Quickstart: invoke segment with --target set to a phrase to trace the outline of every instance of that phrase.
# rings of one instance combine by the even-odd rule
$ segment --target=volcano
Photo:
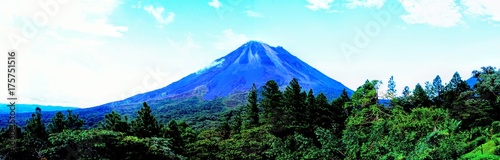
[[[225,97],[234,94],[240,94],[249,91],[254,82],[258,88],[262,86],[269,80],[275,80],[283,91],[284,89],[293,78],[297,78],[304,91],[305,90],[313,89],[316,94],[323,92],[330,100],[339,96],[343,89],[347,90],[350,95],[353,91],[341,83],[327,76],[290,53],[281,46],[274,47],[262,42],[256,41],[249,41],[227,55],[216,60],[208,66],[177,81],[163,88],[137,95],[114,103],[124,103],[128,104],[135,103],[140,103],[145,101],[197,96],[199,96],[206,100],[211,100],[218,97]]]

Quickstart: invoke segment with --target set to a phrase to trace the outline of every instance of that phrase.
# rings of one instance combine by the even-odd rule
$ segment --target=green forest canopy
[[[292,80],[285,90],[281,91],[275,81],[269,80],[262,88],[260,93],[255,85],[248,93],[246,105],[227,110],[217,119],[210,122],[212,125],[196,129],[184,122],[173,120],[163,125],[152,113],[151,108],[145,101],[134,119],[112,111],[95,127],[90,129],[82,127],[87,122],[69,110],[65,115],[61,112],[56,113],[48,124],[42,123],[42,110],[38,107],[24,126],[11,126],[0,129],[0,154],[10,159],[154,159],[325,159],[500,159],[500,71],[493,67],[484,67],[472,73],[477,82],[472,89],[456,72],[450,82],[443,85],[439,76],[424,85],[417,84],[412,92],[406,86],[400,97],[396,95],[394,76],[389,79],[386,95],[380,95],[378,87],[384,83],[377,80],[367,81],[355,91],[350,98],[344,89],[341,96],[331,102],[322,93],[315,95],[313,90],[303,91],[296,78]],[[379,95],[391,100],[389,104],[379,104]],[[10,136],[11,132],[16,132],[15,147]]]

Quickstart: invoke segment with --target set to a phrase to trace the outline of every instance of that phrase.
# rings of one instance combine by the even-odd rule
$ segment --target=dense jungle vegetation
[[[345,91],[336,99],[330,102],[323,93],[315,94],[313,90],[304,91],[296,79],[292,80],[284,91],[280,90],[276,82],[270,79],[264,86],[255,86],[248,92],[246,105],[224,110],[221,114],[203,113],[200,117],[214,117],[200,120],[192,119],[188,123],[183,119],[169,116],[170,122],[165,122],[163,117],[154,116],[162,113],[153,113],[150,106],[145,102],[138,108],[133,116],[110,111],[98,122],[88,127],[84,127],[89,120],[81,118],[71,111],[55,113],[47,123],[42,120],[43,111],[38,107],[22,127],[12,125],[0,129],[0,155],[7,159],[21,160],[26,159],[183,159],[281,159],[285,160],[294,159],[500,159],[500,71],[493,67],[483,67],[473,73],[478,82],[471,88],[456,72],[448,83],[443,84],[439,76],[423,85],[417,83],[412,91],[406,86],[400,95],[396,94],[396,83],[392,76],[387,83],[389,89],[382,94],[378,87],[383,83],[378,80],[368,80],[350,96]],[[390,99],[390,103],[384,104],[379,103],[379,99]],[[17,133],[15,139],[10,138],[13,132]],[[170,112],[178,109],[173,107]]]

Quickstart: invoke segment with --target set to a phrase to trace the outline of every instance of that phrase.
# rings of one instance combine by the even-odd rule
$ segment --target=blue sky
[[[395,78],[399,94],[406,85],[413,89],[415,84],[430,81],[437,75],[441,76],[444,82],[448,82],[454,72],[458,71],[466,80],[472,71],[486,65],[500,66],[500,2],[493,0],[298,0],[291,1],[279,0],[272,1],[260,0],[176,0],[160,1],[104,0],[48,0],[34,1],[26,0],[12,1],[2,0],[0,7],[0,51],[5,52],[15,48],[19,53],[18,59],[19,103],[89,107],[121,99],[165,86],[208,65],[214,60],[227,54],[249,40],[259,40],[274,46],[279,45],[327,75],[341,82],[354,90],[367,79],[383,80],[382,91],[386,89],[386,82],[392,74]],[[6,73],[0,75],[0,79],[6,79]],[[0,90],[7,90],[5,85],[0,85]],[[0,97],[6,97],[6,92],[0,92]],[[6,66],[5,61],[0,61],[0,66]]]

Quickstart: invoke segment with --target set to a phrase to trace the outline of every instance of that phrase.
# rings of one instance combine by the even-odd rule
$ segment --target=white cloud
[[[350,8],[355,8],[359,6],[360,7],[373,7],[380,8],[384,5],[385,1],[386,0],[348,0],[347,3],[347,7]]]
[[[213,67],[221,67],[223,63],[225,60],[226,59],[222,59],[214,61],[212,63],[199,70],[196,72],[194,73],[199,74],[200,74],[204,72],[204,71],[209,69]]]
[[[250,10],[246,10],[245,13],[246,13],[248,17],[263,17],[263,15],[261,13]]]
[[[138,9],[142,8],[142,4],[143,2],[144,1],[140,0],[139,1],[138,0],[136,4],[133,4],[132,3],[131,8],[140,8]]]
[[[330,10],[326,12],[329,13],[344,13],[343,9],[342,11],[338,10]]]
[[[250,40],[249,39],[246,35],[242,34],[238,34],[232,31],[234,30],[230,29],[227,29],[222,32],[222,36],[219,36],[219,41],[215,43],[214,42],[214,47],[219,50],[233,50],[240,46],[246,42]]]
[[[121,37],[129,28],[125,26],[119,26],[112,24],[108,21],[108,18],[121,3],[119,0],[112,0],[104,1],[96,0],[74,1],[69,1],[65,2],[61,1],[54,1],[55,6],[46,7],[28,0],[20,0],[15,2],[2,5],[0,8],[2,15],[6,15],[2,19],[6,18],[7,28],[11,28],[10,33],[18,33],[26,23],[25,20],[36,25],[38,20],[44,20],[40,17],[46,17],[47,23],[44,25],[39,25],[37,29],[39,30],[61,29],[69,31],[73,31],[92,34],[102,36]],[[39,17],[37,21],[32,18],[36,16]],[[8,19],[18,19],[18,21],[11,21]]]
[[[55,25],[65,30],[69,30],[92,34],[96,35],[116,37],[122,37],[124,32],[128,31],[128,27],[124,26],[116,26],[108,22],[108,18],[113,12],[121,3],[117,0],[104,1],[94,0],[89,0],[85,1],[75,1],[68,4],[64,6],[61,5],[60,15],[58,15],[58,19],[55,20]]]
[[[495,21],[500,21],[500,2],[497,0],[462,0],[461,2],[464,8],[466,8],[464,11],[465,14],[473,15],[486,16],[492,20]]]
[[[210,2],[208,2],[209,6],[213,7],[217,9],[221,7],[221,2],[220,4],[219,0],[213,0]]]
[[[169,16],[163,17],[162,13],[163,15],[164,8],[162,7],[156,7],[156,8],[151,5],[147,5],[149,6],[144,7],[144,11],[145,10],[155,18],[157,22],[163,25],[166,25],[174,21],[175,14],[173,12],[169,12],[168,15]]]
[[[175,40],[169,37],[168,36],[167,40],[170,46],[170,48],[173,48],[177,54],[184,55],[191,55],[195,53],[192,51],[198,50],[202,47],[195,41],[193,37],[194,36],[190,31],[186,36],[184,40]]]
[[[316,10],[323,9],[327,10],[330,9],[331,6],[329,5],[334,1],[332,0],[308,0],[306,1],[310,3],[306,5],[306,7],[314,11]]]
[[[128,27],[122,26],[116,26],[109,24],[105,22],[96,22],[92,23],[80,23],[80,26],[76,23],[72,24],[65,24],[61,26],[62,29],[69,30],[79,31],[85,33],[93,34],[97,35],[115,37],[122,37],[124,32],[128,31]]]
[[[435,1],[437,0],[400,0],[402,5],[408,13],[407,15],[402,15],[401,18],[406,22],[410,24],[428,24],[433,26],[442,27],[451,27],[456,25],[461,22],[461,17],[463,16],[459,12],[459,8],[454,0],[441,0]]]

